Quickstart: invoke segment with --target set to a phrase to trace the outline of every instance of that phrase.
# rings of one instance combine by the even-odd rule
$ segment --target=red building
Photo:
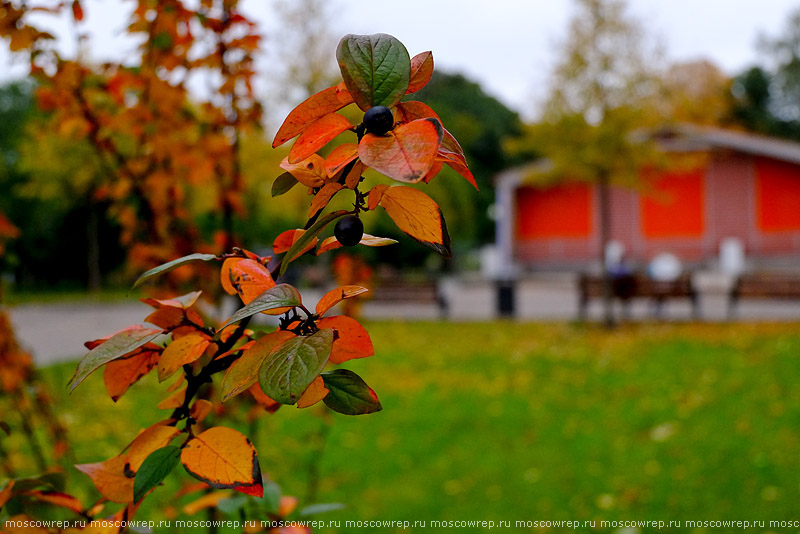
[[[800,144],[731,131],[681,127],[662,139],[664,150],[674,154],[696,154],[695,165],[657,175],[640,190],[614,187],[611,194],[612,207],[611,238],[623,245],[627,259],[644,264],[661,252],[673,253],[688,265],[712,265],[719,257],[721,242],[734,237],[743,246],[746,259],[752,263],[800,262]],[[584,267],[600,258],[598,191],[595,185],[569,182],[549,188],[526,183],[532,169],[513,169],[498,175],[497,188],[499,210],[497,240],[503,264],[510,267],[539,269]]]

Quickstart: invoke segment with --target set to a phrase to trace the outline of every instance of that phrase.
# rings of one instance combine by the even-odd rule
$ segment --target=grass
[[[248,426],[243,420],[244,406],[231,410],[258,448],[262,469],[283,486],[285,492],[303,498],[309,493],[309,472],[319,471],[317,502],[344,502],[348,508],[319,517],[328,520],[371,520],[375,519],[528,521],[562,519],[597,520],[699,520],[736,519],[769,521],[796,519],[800,491],[800,325],[638,325],[609,333],[593,327],[492,322],[476,324],[420,323],[377,323],[368,325],[376,347],[376,357],[348,362],[379,394],[385,410],[372,416],[352,417],[287,407]],[[150,376],[115,405],[105,396],[100,375],[91,376],[70,398],[63,387],[75,364],[47,368],[43,375],[57,390],[56,406],[69,426],[78,462],[96,462],[116,454],[138,429],[164,417],[153,405],[166,394]],[[141,518],[161,518],[176,485],[161,489],[140,512]],[[320,532],[364,532],[343,527]],[[76,472],[73,481],[86,482]]]

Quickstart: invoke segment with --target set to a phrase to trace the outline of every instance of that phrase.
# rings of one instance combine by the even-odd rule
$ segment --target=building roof
[[[727,149],[758,156],[763,156],[793,163],[800,164],[800,143],[786,140],[768,137],[746,132],[688,125],[679,125],[659,131],[655,136],[666,150],[675,151],[691,151],[721,149]]]
[[[662,128],[650,136],[657,140],[664,150],[674,152],[692,152],[725,149],[753,155],[767,157],[800,165],[800,142],[786,140],[745,132],[712,127],[706,127],[687,124],[679,124]],[[516,167],[507,169],[495,176],[496,183],[509,182],[520,184],[530,177],[547,175],[552,169],[552,163],[546,159],[541,159]]]

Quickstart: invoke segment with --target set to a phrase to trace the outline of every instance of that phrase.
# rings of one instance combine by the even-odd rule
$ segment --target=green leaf
[[[324,229],[327,224],[351,212],[345,210],[338,210],[327,214],[321,217],[307,230],[297,239],[285,254],[282,260],[279,275],[282,276],[287,269],[290,262],[294,260],[300,251],[304,250],[307,245]]]
[[[264,393],[274,400],[283,404],[295,404],[302,394],[321,372],[330,357],[334,336],[333,329],[323,329],[310,336],[298,336],[283,343],[272,352],[263,363],[259,371],[259,383]]]
[[[241,512],[242,512],[249,501],[249,497],[242,494],[237,494],[233,496],[222,500],[217,505],[217,509],[229,516],[236,516]]]
[[[149,280],[157,276],[175,269],[186,264],[199,261],[209,261],[217,258],[214,254],[195,253],[171,261],[149,270],[142,274],[135,282],[131,289],[134,289]]]
[[[301,297],[297,289],[288,284],[278,284],[262,293],[247,305],[241,308],[229,318],[219,330],[221,332],[224,327],[261,312],[278,308],[299,306],[301,303]]]
[[[339,43],[336,54],[344,82],[354,101],[364,111],[374,106],[381,105],[390,107],[399,103],[409,86],[411,68],[410,57],[404,45],[392,35],[379,33],[371,35],[356,35],[350,34],[343,37]]]
[[[173,469],[179,464],[180,458],[180,448],[174,445],[170,445],[154,451],[144,460],[135,476],[134,483],[134,503],[138,502],[153,488],[160,484]]]
[[[289,172],[284,172],[273,181],[271,192],[271,196],[276,197],[285,194],[295,186],[299,181]]]
[[[90,374],[103,365],[127,354],[152,341],[163,334],[162,330],[146,328],[137,328],[119,332],[87,353],[78,365],[74,375],[68,384],[70,393]]]
[[[381,410],[382,407],[374,391],[354,372],[344,369],[337,369],[322,374],[325,385],[330,391],[323,401],[331,410],[347,415],[357,415],[373,413]]]
[[[280,504],[282,496],[282,491],[279,485],[273,481],[269,480],[265,480],[263,485],[264,490],[261,507],[262,511],[268,514],[276,514],[280,509]]]

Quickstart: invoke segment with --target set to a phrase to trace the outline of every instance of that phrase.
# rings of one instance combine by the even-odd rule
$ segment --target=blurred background
[[[460,142],[480,191],[447,168],[425,188],[442,208],[453,243],[453,259],[442,259],[399,232],[382,213],[367,214],[366,232],[399,240],[393,247],[359,248],[300,260],[289,276],[311,303],[336,283],[363,283],[374,290],[356,311],[370,324],[378,357],[362,365],[387,409],[367,422],[277,414],[257,428],[262,466],[292,493],[308,500],[345,502],[340,518],[515,519],[571,518],[790,519],[800,494],[800,464],[792,453],[800,436],[800,399],[792,386],[798,373],[800,302],[800,4],[787,0],[750,3],[632,0],[406,2],[395,4],[349,0],[20,2],[0,3],[0,270],[3,298],[21,344],[41,366],[72,435],[84,428],[91,442],[73,442],[74,454],[83,463],[113,453],[125,441],[121,413],[145,425],[154,418],[135,409],[157,387],[153,380],[114,407],[96,379],[80,397],[65,399],[64,385],[86,342],[140,321],[147,307],[125,294],[138,273],[192,251],[219,253],[235,244],[268,256],[279,232],[304,225],[310,200],[301,187],[273,199],[270,188],[290,147],[271,148],[272,137],[288,112],[307,97],[341,80],[333,51],[344,33],[391,33],[414,54],[431,49],[436,67],[431,83],[410,98],[428,103]],[[167,282],[173,292],[196,286],[198,274],[208,296],[219,297],[207,273],[177,270]],[[37,469],[22,447],[10,457],[26,472]],[[287,449],[302,453],[281,464]],[[369,185],[387,180],[368,173]],[[357,111],[341,112],[358,123]]]

